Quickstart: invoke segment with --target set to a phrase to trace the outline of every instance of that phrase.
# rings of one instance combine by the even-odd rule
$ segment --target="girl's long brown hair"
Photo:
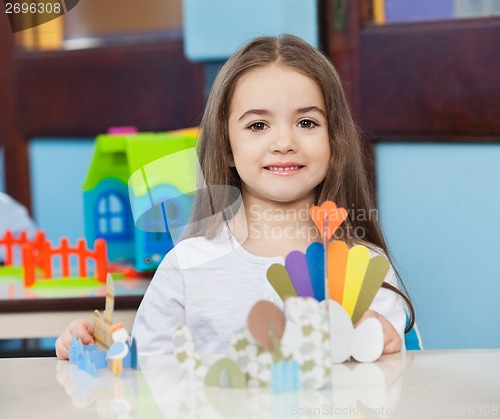
[[[199,156],[202,176],[210,194],[197,193],[193,207],[192,219],[187,236],[191,237],[201,235],[212,237],[219,233],[223,220],[221,216],[215,223],[212,215],[234,205],[235,198],[231,193],[231,188],[217,187],[213,185],[233,186],[233,190],[241,190],[241,181],[235,169],[231,167],[231,152],[228,129],[228,122],[232,97],[239,79],[250,70],[273,64],[279,64],[293,69],[315,80],[322,92],[327,114],[331,155],[327,175],[317,188],[316,205],[328,200],[334,201],[339,206],[348,209],[348,217],[336,233],[336,238],[340,238],[352,244],[356,241],[349,232],[364,232],[362,241],[383,251],[390,261],[390,255],[377,218],[372,216],[375,207],[369,188],[364,166],[360,135],[352,117],[339,76],[330,61],[320,52],[299,38],[291,35],[283,35],[278,37],[262,37],[254,39],[234,54],[221,69],[212,87],[201,124],[199,143]],[[402,291],[385,282],[382,286],[397,293],[406,301],[410,316],[405,332],[410,331],[414,323],[414,311],[410,300]],[[404,285],[398,275],[401,285],[406,292]],[[199,222],[210,219],[208,223]]]

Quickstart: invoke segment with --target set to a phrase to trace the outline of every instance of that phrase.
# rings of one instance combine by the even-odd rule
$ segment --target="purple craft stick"
[[[287,256],[285,262],[285,266],[291,280],[297,292],[297,296],[308,297],[314,297],[314,292],[312,286],[305,255],[299,251],[292,251]]]

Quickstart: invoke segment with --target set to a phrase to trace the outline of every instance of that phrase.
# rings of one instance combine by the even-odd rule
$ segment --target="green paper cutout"
[[[206,374],[204,381],[205,385],[210,386],[215,386],[225,388],[246,388],[246,383],[245,378],[240,368],[236,362],[228,358],[222,358],[212,365]]]
[[[297,296],[297,293],[290,278],[286,269],[284,265],[278,264],[273,264],[268,268],[267,273],[267,278],[270,283],[276,291],[284,302],[286,296]]]
[[[379,255],[371,259],[368,265],[366,273],[360,290],[358,299],[352,315],[352,321],[354,325],[363,315],[370,306],[385,278],[389,270],[390,265],[386,257]]]

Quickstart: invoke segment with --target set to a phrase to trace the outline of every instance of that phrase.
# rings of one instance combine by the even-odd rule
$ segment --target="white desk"
[[[121,417],[154,417],[225,418],[230,417],[253,418],[321,418],[325,417],[346,418],[500,418],[500,350],[471,351],[408,351],[404,360],[400,354],[382,357],[378,362],[371,364],[348,363],[336,366],[332,370],[333,384],[322,391],[301,391],[275,395],[267,390],[256,389],[232,390],[205,387],[197,379],[187,376],[171,357],[140,358],[142,371],[126,370],[121,380],[102,370],[97,377],[92,377],[66,362],[51,358],[39,359],[0,359],[0,418],[69,418],[120,417],[114,412],[130,410]]]
[[[105,303],[105,286],[54,288],[45,289],[25,288],[21,278],[12,278],[1,276],[0,281],[0,339],[33,338],[53,337],[58,336],[71,321],[81,317],[92,321],[95,308],[103,312]],[[113,319],[115,323],[122,322],[127,329],[131,331],[136,312],[150,281],[146,279],[124,279],[115,281],[115,310]]]

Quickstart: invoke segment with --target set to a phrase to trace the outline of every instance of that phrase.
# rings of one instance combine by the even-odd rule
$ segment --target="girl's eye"
[[[301,121],[300,120],[299,124],[301,128],[313,128],[317,126],[318,124],[315,122],[309,119],[305,119]]]
[[[268,127],[265,123],[261,122],[256,122],[252,124],[247,128],[250,129],[252,131],[260,131],[268,128]]]

